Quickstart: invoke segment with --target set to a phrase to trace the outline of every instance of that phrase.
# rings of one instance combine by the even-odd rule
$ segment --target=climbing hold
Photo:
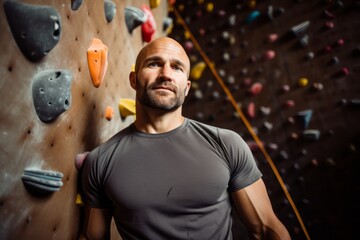
[[[190,74],[191,79],[196,80],[201,79],[199,78],[203,75],[202,74],[206,67],[206,63],[202,61],[200,62],[199,62],[193,67],[192,68]]]
[[[273,129],[273,124],[270,122],[266,121],[263,123],[263,127],[268,131],[269,131]]]
[[[289,155],[285,150],[281,150],[279,154],[281,159],[284,160],[288,160],[289,159]]]
[[[247,113],[250,118],[255,118],[256,114],[255,109],[255,104],[254,102],[250,102],[247,107]]]
[[[235,14],[231,14],[228,19],[228,22],[229,26],[236,26],[236,15]]]
[[[187,52],[191,52],[193,50],[194,46],[192,42],[188,40],[187,39],[184,43],[184,48],[186,51]]]
[[[60,172],[47,170],[31,169],[25,169],[23,174],[21,178],[25,186],[32,190],[34,190],[40,193],[49,193],[57,191],[59,191],[61,186],[63,186],[62,180],[63,176],[64,175]]]
[[[290,86],[286,84],[282,86],[282,91],[285,93],[290,91]]]
[[[304,139],[309,140],[319,140],[320,136],[320,131],[315,129],[310,129],[312,130],[304,130],[302,134]]]
[[[150,1],[150,6],[151,8],[155,8],[158,7],[161,2],[161,0],[150,0],[149,3]]]
[[[360,99],[351,99],[350,102],[350,106],[357,107],[359,107],[360,105]]]
[[[107,106],[105,110],[105,115],[104,113],[105,118],[109,121],[112,120],[112,119],[114,115],[114,111],[112,107],[111,106]]]
[[[337,40],[335,44],[337,46],[343,46],[345,44],[345,40],[342,38],[341,38]]]
[[[268,38],[268,42],[272,43],[276,41],[278,38],[278,34],[274,33],[270,34],[269,33],[267,40]]]
[[[105,76],[107,70],[108,62],[107,57],[108,49],[106,45],[104,45],[100,39],[93,38],[92,42],[90,46],[87,50],[87,55],[88,65],[91,77],[94,87],[99,87],[103,80]]]
[[[318,91],[320,91],[324,88],[322,83],[313,83],[312,87],[314,87],[312,88]]]
[[[75,11],[76,10],[82,5],[82,0],[71,0],[71,9]]]
[[[80,171],[84,162],[86,158],[89,153],[88,151],[81,153],[76,155],[75,162],[75,166],[78,171]]]
[[[294,107],[295,106],[295,102],[292,100],[288,100],[285,102],[285,106],[288,108]]]
[[[347,67],[343,67],[334,74],[334,77],[341,77],[345,76],[349,74],[349,69]]]
[[[250,93],[254,96],[258,94],[262,91],[263,87],[263,86],[260,82],[257,82],[253,83],[249,90]]]
[[[15,1],[5,0],[4,7],[8,22],[16,43],[26,58],[34,62],[39,60],[50,52],[58,42],[60,38],[61,28],[61,21],[59,13],[53,7],[28,4]]]
[[[311,120],[313,112],[313,110],[309,109],[307,110],[301,111],[297,113],[298,119],[299,117],[302,121],[304,130],[305,129],[307,129]]]
[[[300,78],[298,81],[298,85],[301,87],[306,87],[308,84],[309,80],[306,78]]]
[[[253,22],[260,16],[260,12],[257,10],[252,11],[247,17],[246,16],[245,23],[249,24]]]
[[[116,4],[111,0],[105,0],[104,3],[104,9],[107,22],[111,22],[116,14]]]
[[[248,2],[248,7],[251,8],[255,8],[256,6],[256,0],[251,0],[249,1]]]
[[[268,50],[264,53],[263,58],[265,60],[270,60],[274,58],[275,58],[276,54],[277,53],[273,50]]]
[[[323,14],[326,18],[333,19],[335,18],[335,15],[331,12],[330,11],[325,9],[323,12]]]
[[[194,95],[195,99],[200,100],[204,99],[203,98],[203,94],[201,90],[200,89],[196,89],[194,92]]]
[[[326,21],[324,27],[327,29],[333,29],[335,26],[334,22],[330,21]]]
[[[170,34],[172,30],[173,26],[173,18],[169,17],[164,17],[163,20],[163,32],[167,32],[165,33]]]
[[[151,10],[150,9],[147,5],[143,4],[141,8],[144,12],[147,17],[147,20],[143,23],[141,27],[142,29],[142,35],[143,41],[148,42],[149,42],[152,40],[156,30],[157,26],[156,27],[156,22],[153,15]]]
[[[332,57],[328,63],[330,65],[334,65],[339,64],[340,61],[338,57],[334,56],[335,57]]]
[[[274,16],[273,15],[273,6],[271,5],[270,4],[267,8],[267,18],[268,16],[269,20],[273,20]]]
[[[72,73],[67,70],[58,70],[52,71],[48,70],[39,73],[34,77],[32,85],[32,89],[33,101],[36,112],[41,121],[46,122],[50,122],[54,120],[61,114],[68,109],[71,103],[71,89]]]
[[[214,4],[211,2],[209,3],[207,3],[206,7],[206,11],[210,13],[211,12],[212,12],[214,8]]]
[[[132,99],[120,99],[119,104],[119,110],[121,118],[126,118],[128,116],[135,115],[136,113],[135,101]]]
[[[312,52],[308,52],[306,55],[306,59],[309,60],[313,59],[315,56],[316,55]]]
[[[262,115],[267,116],[271,113],[271,108],[269,107],[261,106],[260,109],[260,113],[261,111]]]
[[[76,205],[80,206],[84,206],[84,202],[83,202],[81,194],[77,193],[76,198]]]
[[[293,35],[297,37],[301,35],[309,26],[310,25],[310,21],[307,20],[307,21],[302,22],[292,27],[291,27],[290,31]]]
[[[126,25],[130,34],[133,30],[147,21],[148,17],[145,13],[145,12],[140,9],[136,7],[130,6],[126,6],[124,10],[125,12],[125,19]]]
[[[299,39],[299,43],[301,47],[305,47],[308,46],[309,42],[309,36],[307,35],[305,35]]]

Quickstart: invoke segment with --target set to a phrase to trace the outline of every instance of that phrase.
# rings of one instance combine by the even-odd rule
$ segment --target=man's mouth
[[[175,92],[174,88],[169,86],[166,86],[161,85],[157,86],[154,86],[153,89],[156,90],[165,90],[173,92]]]

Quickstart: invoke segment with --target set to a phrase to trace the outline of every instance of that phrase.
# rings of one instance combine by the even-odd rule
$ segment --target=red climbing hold
[[[148,6],[144,4],[141,8],[147,16],[147,21],[142,24],[142,35],[143,41],[148,42],[149,42],[152,40],[156,30],[156,23],[153,15],[152,12]]]
[[[104,79],[108,64],[107,56],[108,50],[107,46],[103,44],[101,40],[99,39],[93,38],[93,40],[90,46],[87,51],[87,55],[88,65],[93,84],[95,87],[99,87],[103,80]]]

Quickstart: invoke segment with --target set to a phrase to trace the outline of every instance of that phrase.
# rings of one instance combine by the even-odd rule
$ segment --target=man
[[[274,214],[266,189],[251,152],[241,137],[233,131],[217,128],[182,117],[182,104],[189,91],[191,83],[188,79],[190,70],[190,61],[181,45],[173,39],[163,37],[150,42],[140,52],[136,60],[135,72],[130,73],[130,84],[136,92],[136,118],[135,122],[95,149],[88,155],[83,167],[82,179],[86,208],[84,234],[88,239],[108,239],[110,235],[110,222],[113,215],[119,232],[124,240],[131,239],[205,239],[232,239],[231,227],[232,223],[230,212],[233,203],[239,216],[246,226],[251,239],[290,239],[287,230]]]

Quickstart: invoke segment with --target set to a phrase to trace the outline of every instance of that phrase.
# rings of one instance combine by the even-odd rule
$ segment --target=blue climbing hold
[[[53,71],[49,70],[38,73],[33,80],[32,90],[34,106],[37,114],[41,121],[48,123],[54,120],[61,114],[68,109],[71,103],[71,89],[72,73],[67,70],[59,70]]]
[[[113,1],[109,0],[105,0],[104,2],[104,6],[105,14],[107,22],[111,22],[116,14],[116,5]]]
[[[34,62],[39,60],[49,53],[59,41],[61,32],[61,21],[59,13],[54,8],[47,6],[35,5],[23,3],[15,1],[6,0],[4,3],[4,8],[11,31],[18,46],[27,59]]]
[[[310,130],[304,130],[302,134],[303,138],[307,140],[319,140],[320,138],[320,131],[316,129],[312,129]]]
[[[260,12],[257,10],[252,11],[247,17],[246,16],[245,23],[247,23],[248,24],[254,21],[260,16]]]
[[[304,129],[307,129],[311,120],[313,112],[313,110],[309,109],[307,110],[305,110],[297,113],[297,115],[302,121]]]

